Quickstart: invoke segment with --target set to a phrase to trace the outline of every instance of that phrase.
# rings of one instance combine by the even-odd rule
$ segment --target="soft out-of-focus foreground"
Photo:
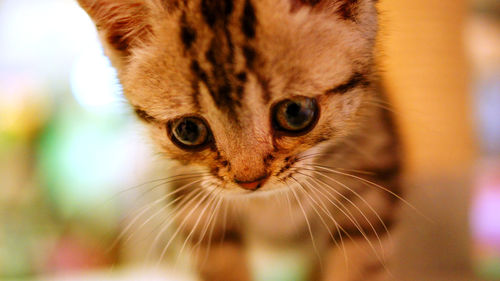
[[[153,151],[122,97],[113,70],[103,55],[92,23],[73,0],[0,0],[0,280],[192,280],[166,268],[184,271],[182,266],[163,266],[166,261],[177,261],[176,248],[160,260],[163,243],[168,234],[153,241],[161,221],[145,221],[160,209],[140,209],[156,191],[165,165]],[[500,280],[500,0],[478,0],[470,2],[459,0],[385,0],[379,5],[382,12],[380,46],[384,51],[381,59],[384,71],[384,82],[392,101],[407,151],[408,198],[423,216],[409,209],[404,212],[405,226],[397,251],[401,258],[393,270],[397,280]],[[300,280],[301,269],[294,266],[294,256],[291,252],[285,259],[256,274],[262,281]],[[272,260],[263,249],[260,261]]]

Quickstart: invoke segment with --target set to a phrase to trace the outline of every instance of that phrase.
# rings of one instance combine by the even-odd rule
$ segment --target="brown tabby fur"
[[[252,239],[286,247],[297,247],[302,244],[308,245],[307,255],[317,264],[311,271],[311,280],[384,280],[390,275],[385,265],[390,261],[387,231],[393,223],[395,203],[394,196],[386,190],[398,194],[399,152],[390,115],[378,105],[383,98],[377,86],[374,50],[377,28],[376,0],[78,0],[96,24],[106,51],[116,68],[126,96],[140,118],[149,126],[153,139],[168,158],[178,160],[184,169],[209,172],[199,178],[203,181],[175,194],[182,197],[178,204],[176,221],[180,231],[194,246],[193,256],[203,280],[232,281],[252,280],[245,250]],[[297,95],[316,98],[320,109],[320,116],[315,127],[307,133],[296,136],[284,135],[273,128],[270,114],[273,104]],[[205,119],[213,134],[214,142],[205,149],[194,151],[185,150],[174,144],[169,137],[167,123],[181,116],[199,116]],[[253,191],[242,189],[236,182],[249,182],[264,177],[269,177],[261,189]],[[178,188],[187,182],[177,182],[173,188]]]

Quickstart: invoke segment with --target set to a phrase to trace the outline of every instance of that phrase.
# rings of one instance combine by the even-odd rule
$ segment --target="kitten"
[[[385,280],[390,274],[386,267],[390,257],[389,234],[394,224],[400,162],[398,143],[390,115],[379,104],[383,97],[376,83],[375,46],[377,27],[376,0],[78,0],[96,24],[107,54],[116,68],[126,96],[138,116],[150,129],[152,137],[166,157],[177,160],[184,170],[202,171],[177,178],[172,196],[176,204],[174,220],[178,231],[193,247],[193,258],[202,280],[239,281],[251,280],[246,247],[251,237],[270,244],[296,248],[306,245],[305,253],[316,266],[311,269],[311,280]]]

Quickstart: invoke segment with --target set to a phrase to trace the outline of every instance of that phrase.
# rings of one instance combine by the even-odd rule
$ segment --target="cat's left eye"
[[[209,142],[210,136],[210,132],[208,127],[205,122],[201,118],[195,117],[183,117],[173,122],[169,127],[170,132],[169,133],[173,142],[182,148],[187,149],[197,149],[205,146]]]
[[[318,106],[316,100],[317,99],[299,96],[284,100],[276,104],[273,108],[273,122],[277,130],[295,134],[305,133],[310,130],[316,122],[318,115]]]

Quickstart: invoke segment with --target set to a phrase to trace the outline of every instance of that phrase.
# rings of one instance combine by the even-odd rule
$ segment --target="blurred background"
[[[145,203],[144,190],[154,188],[156,178],[165,165],[149,145],[147,136],[134,119],[122,96],[114,71],[103,54],[91,21],[73,0],[0,0],[0,280],[182,280],[172,272],[166,273],[148,263],[148,228],[133,235],[120,235]],[[399,268],[403,271],[419,273],[445,267],[454,272],[458,268],[472,272],[469,279],[500,280],[500,0],[385,0],[380,3],[382,29],[380,38],[381,56],[384,78],[407,151],[408,196],[416,206],[437,222],[431,227],[408,214],[405,242],[399,253],[405,257]],[[271,277],[262,274],[261,280],[301,280],[287,275],[283,273]],[[416,277],[408,280],[431,280]]]

